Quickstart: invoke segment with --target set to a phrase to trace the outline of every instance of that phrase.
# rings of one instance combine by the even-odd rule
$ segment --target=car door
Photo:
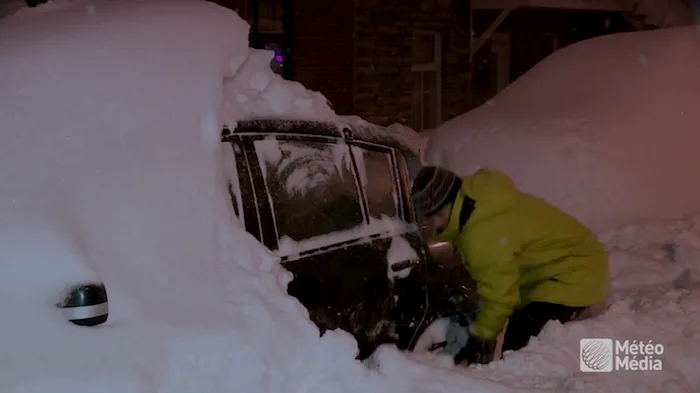
[[[340,328],[352,333],[358,341],[362,358],[380,343],[395,341],[397,296],[393,289],[404,277],[391,281],[386,257],[393,243],[398,242],[405,248],[412,245],[401,236],[410,230],[403,217],[402,202],[398,187],[394,152],[389,148],[378,146],[365,146],[358,143],[348,144],[343,138],[281,133],[270,136],[241,136],[257,199],[267,196],[267,203],[259,204],[262,242],[281,257],[285,268],[293,273],[295,279],[287,285],[289,294],[298,298],[309,311],[311,318],[322,330]],[[399,276],[411,275],[417,258],[412,259]],[[367,191],[382,194],[383,198],[366,198]],[[380,164],[366,172],[365,161]]]
[[[381,216],[403,221],[405,230],[399,236],[393,235],[389,244],[379,238],[375,243],[389,246],[384,258],[388,263],[389,285],[393,303],[385,318],[391,323],[393,341],[401,349],[411,349],[419,335],[431,321],[444,315],[455,313],[463,314],[474,310],[476,306],[474,294],[469,290],[473,288],[465,277],[466,271],[459,261],[457,265],[446,266],[431,258],[427,245],[420,233],[410,202],[410,179],[405,153],[395,149],[363,142],[350,142],[356,160],[370,219],[378,220]]]
[[[402,349],[407,349],[416,330],[427,310],[426,283],[428,276],[427,256],[425,246],[420,236],[408,199],[408,181],[405,171],[405,162],[403,157],[396,149],[381,145],[356,141],[351,141],[351,150],[356,161],[366,204],[370,225],[378,229],[383,225],[389,226],[390,230],[379,235],[372,245],[379,254],[383,269],[386,264],[386,275],[389,291],[390,300],[384,304],[374,306],[383,313],[370,319],[370,325],[384,324],[388,336],[383,338],[381,342],[392,342]]]
[[[264,205],[258,205],[262,226],[262,242],[281,257],[284,267],[293,273],[294,279],[288,286],[288,293],[298,298],[309,311],[311,319],[323,330],[341,328],[352,333],[361,340],[366,336],[365,326],[372,307],[368,307],[367,299],[387,299],[389,295],[386,279],[386,266],[377,263],[382,252],[372,245],[372,238],[365,239],[363,228],[367,221],[360,185],[349,146],[340,138],[286,133],[269,136],[242,136],[256,194],[268,196]]]

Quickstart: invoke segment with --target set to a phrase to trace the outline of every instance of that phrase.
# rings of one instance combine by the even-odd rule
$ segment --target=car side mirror
[[[433,232],[430,228],[424,225],[419,226],[419,231],[420,235],[424,241],[429,242],[433,240],[434,233]]]
[[[107,321],[109,312],[107,293],[104,284],[100,283],[90,283],[78,285],[71,287],[62,301],[56,306],[63,309],[64,314],[70,322],[80,326],[94,326],[99,325]]]

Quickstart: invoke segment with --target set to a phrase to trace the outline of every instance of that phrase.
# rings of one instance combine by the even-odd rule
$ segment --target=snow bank
[[[486,165],[507,171],[522,189],[539,195],[571,212],[596,229],[602,229],[623,221],[650,217],[669,218],[700,211],[700,183],[692,180],[692,168],[700,167],[700,157],[697,153],[700,136],[697,132],[700,116],[697,106],[700,99],[700,40],[695,26],[646,32],[620,34],[588,40],[556,52],[519,79],[486,105],[446,122],[430,139],[425,160],[446,165],[464,174]]]
[[[299,302],[285,294],[289,277],[272,255],[236,224],[227,194],[220,135],[225,113],[244,116],[272,108],[274,114],[330,115],[328,106],[320,96],[270,76],[266,70],[255,72],[265,56],[248,52],[248,25],[232,12],[203,1],[104,1],[64,1],[24,11],[0,21],[0,185],[0,281],[2,348],[0,359],[0,391],[8,393],[97,391],[102,392],[318,392],[372,390],[367,369],[354,360],[356,344],[349,334],[331,331],[322,338]],[[111,312],[107,324],[92,328],[74,327],[55,306],[69,286],[88,281],[103,281],[107,288]]]
[[[333,112],[328,101],[321,93],[308,90],[298,82],[286,81],[279,75],[273,72],[269,65],[274,55],[273,51],[250,49],[250,53],[236,56],[233,61],[237,64],[242,64],[233,78],[228,78],[225,83],[225,93],[227,98],[224,103],[223,117],[226,122],[232,125],[238,120],[248,119],[283,118],[289,120],[316,120],[334,122],[339,121],[340,117]]]
[[[427,143],[427,134],[424,130],[421,134],[407,126],[403,125],[399,123],[393,123],[387,127],[387,129],[403,136],[417,154],[422,157],[425,151]]]

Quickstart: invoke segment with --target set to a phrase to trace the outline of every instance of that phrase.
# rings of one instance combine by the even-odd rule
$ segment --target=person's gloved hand
[[[455,364],[459,364],[466,362],[470,364],[475,363],[485,364],[490,362],[495,347],[492,342],[483,341],[476,337],[471,336],[468,341],[466,346],[455,356],[454,361]]]

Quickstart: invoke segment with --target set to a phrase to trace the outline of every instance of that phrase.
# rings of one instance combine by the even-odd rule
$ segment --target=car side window
[[[223,149],[224,170],[228,180],[228,191],[235,214],[240,224],[259,241],[263,241],[259,223],[254,191],[254,186],[250,176],[250,171],[246,163],[244,144],[240,136],[233,136],[225,142],[226,148]]]
[[[352,146],[352,152],[357,162],[359,174],[366,196],[369,217],[381,220],[384,216],[392,218],[399,216],[399,197],[395,173],[391,151],[376,150],[357,146]]]
[[[240,152],[240,145],[232,144],[231,148],[223,149],[224,170],[228,178],[228,190],[232,205],[237,218],[243,222],[244,218],[241,214],[243,206],[240,189],[240,184],[236,159],[234,151],[238,148]]]
[[[398,167],[400,188],[401,190],[402,214],[404,222],[412,224],[415,223],[416,219],[413,209],[413,205],[410,201],[411,191],[411,177],[406,156],[402,153],[397,153],[396,155]]]
[[[349,148],[346,144],[311,140],[301,140],[270,137],[253,142],[255,147],[272,207],[280,244],[283,244],[286,238],[297,242],[334,232],[348,230],[362,224],[364,220],[361,203]]]

